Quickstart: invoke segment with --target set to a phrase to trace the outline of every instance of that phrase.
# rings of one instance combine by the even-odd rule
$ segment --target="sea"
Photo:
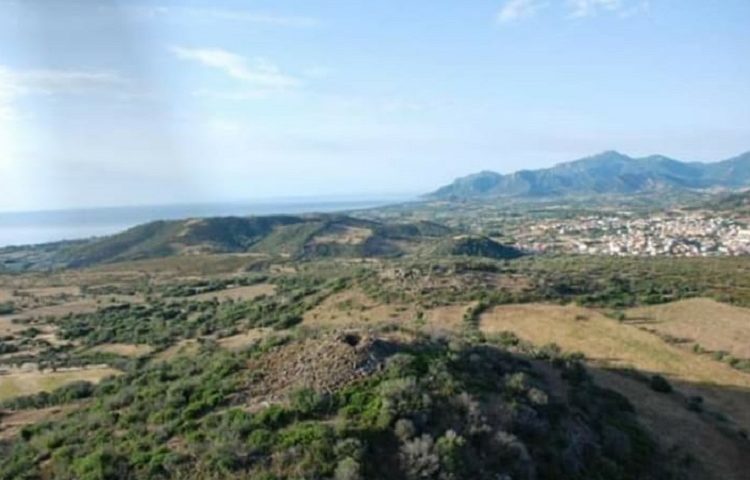
[[[73,240],[110,235],[140,224],[156,220],[166,220],[223,216],[237,216],[340,212],[372,208],[412,200],[410,196],[389,196],[368,198],[315,198],[223,203],[209,203],[76,209],[23,212],[0,212],[0,247],[40,244],[68,240]]]

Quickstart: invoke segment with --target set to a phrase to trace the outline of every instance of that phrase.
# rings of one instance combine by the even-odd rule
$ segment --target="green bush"
[[[0,315],[9,315],[15,313],[16,309],[15,310],[15,305],[11,302],[2,302],[4,303],[0,303]]]
[[[649,383],[650,388],[655,391],[661,393],[672,393],[673,389],[670,383],[661,375],[656,374],[651,376]]]

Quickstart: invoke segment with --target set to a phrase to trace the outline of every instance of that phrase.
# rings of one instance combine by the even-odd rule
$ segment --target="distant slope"
[[[705,208],[718,211],[730,211],[738,213],[750,213],[750,190],[739,192],[721,196],[717,199],[713,199],[705,204]]]
[[[449,228],[429,222],[419,222],[399,224],[375,222],[342,215],[331,214],[302,216],[226,217],[152,222],[134,227],[119,234],[86,241],[0,249],[0,267],[10,271],[41,270],[52,268],[71,268],[176,255],[207,253],[235,253],[248,252],[299,258],[334,257],[383,257],[404,255],[421,242],[454,233]]]
[[[486,171],[460,178],[430,194],[426,198],[447,200],[454,199],[508,197],[548,197],[570,195],[614,194],[627,194],[679,189],[736,188],[750,186],[750,152],[721,162],[711,163],[683,162],[658,155],[641,158],[632,158],[614,151],[609,151],[597,155],[539,170],[525,170],[507,175]]]

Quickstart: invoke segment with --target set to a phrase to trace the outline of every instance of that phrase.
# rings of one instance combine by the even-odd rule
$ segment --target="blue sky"
[[[458,176],[487,168],[502,172],[542,167],[613,148],[635,156],[659,153],[686,160],[713,161],[750,150],[750,3],[746,0],[474,0],[386,0],[210,1],[0,0],[0,210],[16,210],[351,194],[416,193],[428,191]]]

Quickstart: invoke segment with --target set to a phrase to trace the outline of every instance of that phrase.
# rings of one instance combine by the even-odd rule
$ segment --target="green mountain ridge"
[[[425,196],[429,199],[443,200],[478,198],[519,197],[540,198],[562,196],[612,194],[633,194],[647,192],[708,189],[715,188],[736,189],[750,186],[750,152],[717,163],[684,162],[659,155],[655,155],[642,158],[633,158],[615,151],[608,151],[597,155],[570,162],[560,163],[550,168],[537,170],[524,170],[505,175],[490,171],[484,171],[457,179],[452,183]]]
[[[406,223],[385,223],[361,219],[339,214],[315,215],[279,215],[252,217],[227,217],[158,221],[136,226],[118,234],[88,240],[23,247],[10,247],[0,250],[0,270],[16,271],[87,267],[95,265],[180,255],[200,254],[251,253],[281,256],[298,259],[333,257],[396,257],[415,251],[423,241],[436,241],[454,232],[450,228],[426,221]]]

